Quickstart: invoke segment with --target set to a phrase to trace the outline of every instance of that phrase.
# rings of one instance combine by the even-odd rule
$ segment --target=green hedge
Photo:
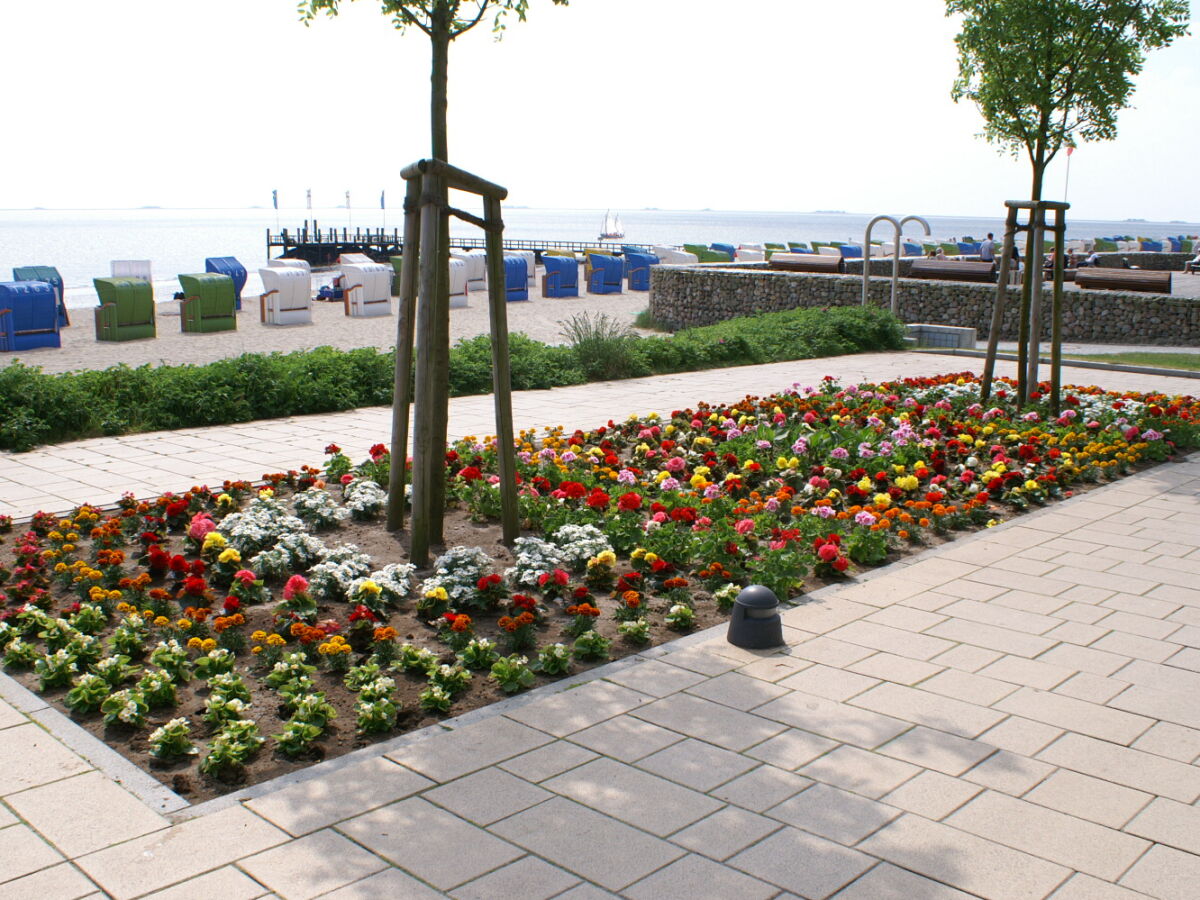
[[[223,424],[390,404],[392,396],[393,353],[369,348],[345,351],[322,347],[291,353],[249,354],[204,365],[118,367],[48,375],[16,361],[0,369],[0,449],[23,451],[44,444],[97,436]],[[902,348],[903,325],[888,313],[874,308],[838,307],[823,309],[800,309],[732,320],[663,337],[613,338],[612,351],[619,354],[627,377]],[[543,389],[586,382],[588,366],[572,346],[551,346],[516,332],[509,338],[513,389]],[[486,393],[491,390],[491,343],[488,335],[460,341],[450,352],[450,389],[453,396]]]

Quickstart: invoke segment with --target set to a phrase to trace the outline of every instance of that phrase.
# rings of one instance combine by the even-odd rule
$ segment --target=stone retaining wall
[[[676,329],[711,324],[744,315],[803,307],[844,306],[861,304],[862,276],[815,275],[769,270],[762,265],[739,267],[718,264],[692,267],[653,266],[649,310],[654,317]],[[1063,339],[1070,342],[1200,346],[1200,299],[1141,293],[1069,290],[1064,292]],[[899,316],[904,322],[941,324],[975,328],[982,340],[988,335],[995,292],[994,285],[905,279],[900,279],[898,293]],[[1000,339],[1017,339],[1019,287],[1010,287]],[[890,304],[890,278],[871,278],[870,302],[881,307]],[[1046,312],[1043,338],[1049,339],[1049,289],[1043,294]]]

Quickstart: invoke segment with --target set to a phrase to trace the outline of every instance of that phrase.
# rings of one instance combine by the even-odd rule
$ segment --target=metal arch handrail
[[[890,215],[879,215],[872,219],[867,226],[864,239],[864,255],[862,297],[862,306],[868,305],[869,295],[871,233],[875,224],[882,221],[886,221],[892,224],[895,230],[893,256],[893,267],[890,309],[893,315],[898,314],[898,302],[897,298],[899,273],[900,243],[904,225],[914,221],[921,224],[927,236],[931,235],[931,229],[927,221],[921,216],[909,215],[899,220]]]

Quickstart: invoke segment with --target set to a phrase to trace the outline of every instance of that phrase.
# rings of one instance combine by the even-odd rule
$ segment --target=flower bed
[[[358,465],[331,444],[325,466],[265,476],[265,487],[238,481],[141,502],[127,496],[112,514],[85,505],[64,518],[40,514],[15,534],[0,570],[0,651],[5,669],[178,791],[199,800],[297,768],[720,621],[742,585],[753,581],[793,598],[814,578],[836,580],[963,529],[979,527],[1196,446],[1196,399],[1110,394],[1091,387],[1068,390],[1062,415],[1049,422],[1040,401],[1016,411],[1003,385],[986,408],[971,376],[951,376],[844,388],[834,382],[728,406],[704,406],[582,431],[523,432],[518,439],[522,538],[510,549],[499,544],[495,443],[466,438],[447,450],[448,550],[425,572],[405,563],[403,543],[380,524],[390,459],[381,445]]]

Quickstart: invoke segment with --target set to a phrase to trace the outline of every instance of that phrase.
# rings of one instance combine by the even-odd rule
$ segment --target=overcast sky
[[[453,163],[509,187],[511,203],[531,206],[630,209],[836,210],[944,215],[998,215],[1005,199],[1028,196],[1028,161],[1000,155],[977,135],[983,126],[974,105],[951,102],[956,27],[938,0],[830,2],[797,0],[572,0],[569,8],[532,0],[528,23],[512,22],[501,43],[482,25],[452,45],[450,67],[450,152]],[[283,207],[304,207],[304,189],[312,187],[316,206],[333,206],[350,189],[357,205],[374,203],[384,187],[399,206],[401,166],[428,153],[428,41],[421,33],[397,34],[372,0],[344,2],[341,16],[302,26],[293,0],[28,0],[1,0],[6,117],[15,127],[4,137],[0,208],[191,207],[268,205],[276,188]],[[1069,196],[1075,218],[1200,220],[1197,155],[1200,139],[1200,40],[1194,12],[1192,35],[1150,56],[1114,143],[1083,145],[1072,157]],[[1062,198],[1065,156],[1048,175],[1046,197]]]

